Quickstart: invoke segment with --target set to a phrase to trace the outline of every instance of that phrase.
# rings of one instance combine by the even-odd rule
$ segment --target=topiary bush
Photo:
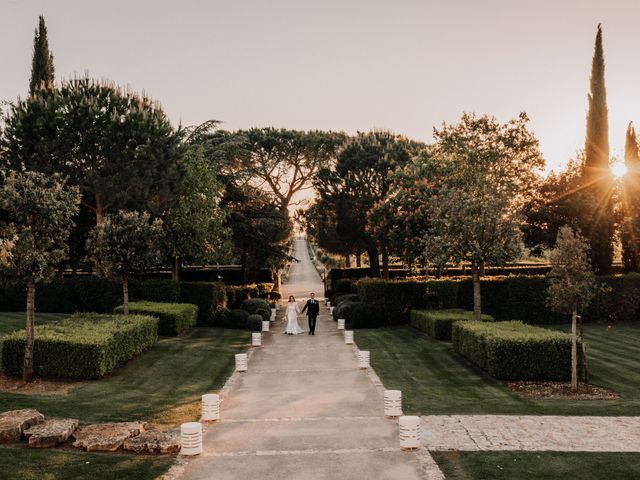
[[[165,279],[150,279],[141,282],[141,292],[139,298],[141,300],[146,300],[155,302],[176,303],[180,301],[180,282],[175,280]]]
[[[247,311],[251,314],[255,314],[259,310],[264,310],[269,312],[268,320],[270,316],[270,309],[268,302],[262,299],[256,298],[244,300],[241,304],[240,308]]]
[[[255,312],[254,314],[260,315],[263,321],[270,321],[271,315],[271,309],[267,310],[263,308],[258,308]]]
[[[175,336],[191,328],[196,325],[198,316],[198,307],[192,304],[178,303],[166,303],[143,301],[138,302],[129,302],[129,308],[130,314],[134,314],[149,315],[158,318],[158,335],[165,336]],[[123,306],[118,306],[113,312],[119,314],[123,313]]]
[[[67,319],[35,327],[34,362],[35,375],[42,377],[85,379],[94,379],[102,377],[120,365],[153,346],[157,338],[158,319],[150,316],[140,315],[117,315],[77,314]],[[24,357],[25,339],[25,330],[12,333],[2,338],[1,359],[2,370],[6,375],[17,376],[22,374]]]
[[[569,380],[571,376],[571,338],[569,334],[528,325],[518,321],[496,322],[453,322],[452,333],[453,346],[457,352],[498,380],[521,381],[526,380],[537,381],[562,381]]]
[[[352,286],[354,282],[351,278],[341,278],[334,283],[334,289],[333,289],[335,293],[341,293],[352,294]]]
[[[252,314],[247,317],[247,318],[246,322],[247,326],[246,328],[251,331],[258,332],[262,331],[262,324],[263,318],[261,315],[257,314]]]
[[[247,328],[247,321],[250,314],[246,311],[241,309],[231,309],[225,319],[224,327],[228,328],[237,329],[243,329]]]
[[[374,328],[388,325],[385,317],[372,305],[364,302],[347,300],[340,303],[340,305],[334,309],[334,320],[341,318],[345,318],[345,325],[347,329]]]
[[[461,321],[473,321],[473,311],[466,311],[458,309],[450,309],[448,310],[411,310],[411,325],[415,328],[424,332],[436,339],[450,341],[452,333],[452,326],[454,322]],[[483,314],[480,321],[494,321],[493,317]]]
[[[197,305],[198,309],[198,325],[205,326],[210,326],[216,324],[216,320],[218,316],[218,312],[226,307],[226,286],[220,282],[180,282],[180,302]]]

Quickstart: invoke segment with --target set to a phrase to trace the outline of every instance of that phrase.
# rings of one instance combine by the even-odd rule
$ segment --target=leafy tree
[[[29,90],[32,96],[39,88],[52,89],[54,84],[54,71],[53,56],[49,48],[47,32],[44,17],[40,14],[38,28],[35,30],[33,52],[31,75]]]
[[[584,173],[582,181],[584,187],[590,190],[599,203],[598,209],[590,215],[583,215],[585,222],[582,226],[582,230],[590,241],[591,262],[595,270],[600,273],[606,273],[610,271],[613,259],[613,240],[614,230],[612,192],[612,180],[609,168],[608,111],[607,105],[605,79],[605,67],[601,25],[598,25],[590,81],[590,92],[588,96],[588,111],[586,121],[586,131]]]
[[[383,274],[388,277],[388,258],[389,246],[383,237],[375,238],[372,234],[369,223],[369,212],[387,196],[391,183],[391,174],[397,169],[407,164],[410,160],[423,146],[418,143],[386,131],[374,131],[367,133],[361,133],[347,142],[339,152],[335,166],[321,169],[314,183],[320,199],[334,210],[337,224],[336,229],[338,236],[354,252],[367,251],[372,275],[377,276],[381,273],[378,258],[381,250],[383,257]]]
[[[640,156],[640,150],[635,130],[631,122],[626,132],[625,153],[625,163],[627,167],[627,172],[622,183],[622,213],[624,217],[621,231],[622,255],[623,264],[626,272],[640,272]]]
[[[119,209],[145,209],[159,215],[181,176],[179,160],[183,157],[182,132],[174,130],[161,108],[149,98],[137,95],[106,82],[99,82],[84,77],[65,82],[59,89],[47,90],[11,105],[6,119],[1,146],[5,152],[5,162],[11,169],[18,170],[25,168],[49,174],[59,172],[69,176],[71,183],[80,187],[82,195],[82,205],[94,213],[97,224],[102,221],[106,212]]]
[[[0,193],[0,205],[4,221],[0,229],[1,267],[5,279],[26,284],[27,293],[26,316],[26,337],[23,379],[28,382],[33,374],[34,317],[36,285],[51,278],[55,272],[55,267],[65,258],[67,251],[66,240],[73,228],[73,220],[77,213],[80,195],[76,187],[68,187],[58,174],[49,176],[34,172],[12,172],[6,177]]]
[[[529,119],[522,112],[519,117],[501,125],[493,117],[464,114],[460,123],[456,125],[445,125],[434,133],[436,140],[433,155],[441,170],[428,187],[435,190],[428,203],[429,228],[425,237],[425,258],[439,267],[450,261],[470,263],[473,283],[474,299],[474,319],[480,320],[481,310],[480,280],[486,264],[501,264],[516,257],[520,250],[521,234],[520,230],[521,220],[520,213],[536,177],[535,170],[544,166],[536,137],[525,127]]]
[[[588,256],[589,246],[587,240],[568,226],[564,226],[559,231],[555,248],[550,254],[549,259],[552,265],[552,269],[549,274],[549,281],[547,302],[553,310],[563,313],[570,313],[572,317],[572,369],[571,384],[572,390],[576,391],[578,387],[577,350],[577,324],[578,312],[588,307],[597,290],[596,278],[590,267]]]
[[[91,233],[88,242],[88,248],[93,257],[97,272],[100,276],[121,280],[123,288],[123,299],[124,315],[129,313],[128,281],[132,276],[141,274],[160,264],[162,258],[160,242],[162,238],[162,222],[159,218],[152,221],[149,212],[125,211],[120,210],[117,214],[110,214],[105,217],[104,221],[96,226]]]
[[[229,247],[228,242],[229,231],[225,226],[226,214],[219,206],[224,193],[224,189],[218,178],[215,166],[203,158],[202,147],[192,146],[187,151],[185,158],[185,172],[171,206],[163,213],[164,237],[163,242],[164,248],[170,255],[173,266],[173,278],[177,280],[179,276],[179,268],[182,260],[187,259],[191,261],[214,261],[223,257]]]
[[[294,196],[299,192],[312,188],[311,181],[319,169],[325,167],[331,163],[346,136],[338,133],[319,131],[301,131],[269,128],[255,129],[237,132],[237,135],[244,139],[244,154],[241,158],[243,167],[250,176],[255,187],[274,197],[278,203],[282,212],[288,215],[288,208],[292,203]]]

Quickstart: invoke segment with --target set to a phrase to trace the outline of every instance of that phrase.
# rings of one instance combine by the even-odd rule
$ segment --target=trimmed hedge
[[[459,309],[451,309],[447,310],[412,310],[410,315],[411,317],[411,325],[415,328],[424,332],[435,339],[451,341],[452,336],[452,326],[454,322],[461,321],[472,321],[473,317],[473,311],[467,311]],[[483,314],[480,321],[489,322],[494,321],[493,317]]]
[[[150,316],[138,315],[117,315],[77,314],[60,322],[35,326],[34,359],[34,370],[37,376],[44,377],[86,379],[100,378],[114,369],[152,346],[157,339],[158,319]],[[3,337],[1,353],[2,357],[2,371],[8,375],[17,376],[22,375],[25,343],[25,331],[21,330]]]
[[[334,309],[334,319],[345,318],[345,325],[347,329],[374,328],[380,327],[388,325],[386,321],[386,317],[373,305],[363,302],[346,300],[348,301],[341,302],[339,306]]]
[[[268,311],[270,316],[270,307],[267,301],[262,299],[254,298],[250,299],[244,300],[241,304],[240,308],[247,311],[251,314],[254,314],[260,309]]]
[[[458,353],[485,371],[491,376],[500,380],[518,381],[525,380],[541,381],[545,380],[556,381],[565,381],[571,378],[571,338],[568,334],[529,325],[517,321],[491,323],[481,322],[454,322],[452,330],[453,346]]]
[[[178,281],[166,279],[149,279],[142,282],[141,287],[140,300],[146,300],[154,302],[173,303],[179,302],[181,289],[180,282]]]
[[[228,313],[224,318],[224,322],[223,326],[227,328],[238,329],[243,329],[247,328],[247,324],[248,318],[250,314],[246,311],[241,309],[231,309]]]
[[[256,332],[260,332],[262,329],[262,325],[263,317],[258,314],[251,314],[247,317],[246,324],[246,328],[251,331]]]
[[[364,279],[358,282],[358,289],[360,300],[374,304],[390,318],[392,323],[408,322],[410,310],[430,310],[460,308],[466,310],[473,309],[473,292],[472,283],[469,278],[454,278],[445,280],[413,280],[395,281],[376,279]],[[553,312],[546,306],[547,288],[547,278],[543,276],[511,276],[507,277],[486,277],[481,280],[482,311],[500,321],[518,319],[531,324],[551,324],[566,323],[570,321],[569,316]],[[613,322],[625,322],[639,320],[640,308],[640,273],[599,277],[600,281],[611,288],[610,293],[601,293],[594,300],[592,304],[582,315],[585,321]]]
[[[180,302],[197,305],[198,309],[198,325],[205,326],[209,326],[219,323],[216,321],[220,313],[220,311],[226,307],[226,286],[220,282],[180,282]]]
[[[165,336],[175,336],[196,325],[198,316],[198,308],[196,305],[183,303],[164,303],[156,302],[143,301],[139,302],[129,302],[129,314],[137,314],[153,316],[158,319],[158,335]],[[123,306],[117,306],[113,313],[119,314],[123,314]]]

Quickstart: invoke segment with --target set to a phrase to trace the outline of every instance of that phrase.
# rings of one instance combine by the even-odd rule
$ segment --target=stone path
[[[422,418],[423,434],[423,443],[429,450],[490,451],[518,450],[523,451],[567,451],[610,452],[640,452],[640,417],[615,417],[511,416],[489,415],[462,415],[458,416],[427,416]]]
[[[263,347],[251,350],[248,373],[232,375],[223,394],[220,422],[204,426],[204,453],[198,457],[184,458],[172,470],[172,477],[191,480],[256,478],[265,479],[390,479],[407,480],[418,479],[439,480],[444,478],[425,448],[415,452],[402,451],[399,447],[397,421],[384,418],[381,385],[374,372],[357,369],[356,347],[344,344],[343,337],[323,304],[315,335],[288,336],[283,334],[284,326],[282,319],[278,320],[270,333],[263,335]],[[297,240],[295,256],[302,262],[293,265],[283,291],[285,298],[292,293],[301,304],[312,290],[322,297],[322,283],[309,259],[306,242]],[[300,317],[301,326],[307,330],[306,317]]]

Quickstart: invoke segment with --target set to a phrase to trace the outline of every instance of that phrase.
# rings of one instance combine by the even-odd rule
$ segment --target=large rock
[[[121,423],[110,423],[89,425],[78,428],[73,435],[75,439],[73,446],[86,449],[88,451],[114,451],[121,447],[125,440],[144,431],[145,423],[135,422],[123,422]]]
[[[137,453],[154,453],[167,454],[178,453],[181,447],[180,440],[180,435],[178,431],[151,431],[144,432],[137,436],[129,438],[124,441],[124,449],[130,451]]]
[[[44,415],[34,409],[22,409],[0,413],[0,444],[7,443],[16,443],[20,441],[22,433],[25,429],[44,421]]]
[[[34,448],[49,448],[65,442],[74,432],[78,428],[79,422],[77,419],[48,419],[43,422],[27,429],[23,432],[29,443],[29,447]]]

